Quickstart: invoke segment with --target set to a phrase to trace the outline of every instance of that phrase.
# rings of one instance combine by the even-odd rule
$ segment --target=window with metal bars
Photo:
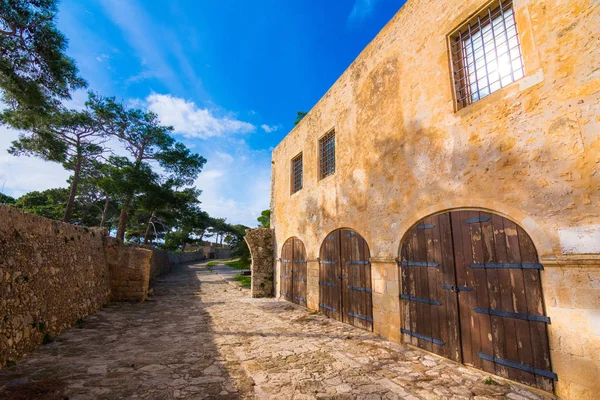
[[[303,186],[303,163],[302,154],[300,154],[293,158],[291,162],[291,175],[292,179],[291,186],[291,193],[293,194],[299,191]]]
[[[451,49],[457,108],[461,109],[523,77],[524,69],[512,0],[499,0],[483,10],[451,36]]]
[[[334,173],[335,171],[335,132],[331,131],[324,136],[319,140],[319,179],[322,179]]]

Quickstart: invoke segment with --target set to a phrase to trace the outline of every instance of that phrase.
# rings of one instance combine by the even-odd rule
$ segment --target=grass
[[[244,262],[244,261],[237,259],[239,260],[234,260],[229,262],[225,262],[225,266],[226,265],[235,269],[242,270],[249,269],[250,265],[250,262],[248,261]]]
[[[251,278],[250,276],[246,276],[239,274],[237,274],[234,278],[235,281],[240,282],[242,287],[247,288],[249,288],[251,285]]]
[[[490,377],[489,377],[483,381],[484,384],[489,385],[499,385],[499,383],[494,380]]]
[[[219,262],[213,261],[209,262],[207,264],[208,267],[213,267],[219,265]]]

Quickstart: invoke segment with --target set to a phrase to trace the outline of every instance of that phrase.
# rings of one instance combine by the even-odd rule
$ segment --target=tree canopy
[[[0,85],[3,101],[13,108],[35,109],[39,112],[44,112],[56,106],[63,100],[70,98],[71,91],[86,87],[87,83],[80,77],[74,60],[65,54],[68,42],[64,35],[56,28],[55,21],[57,10],[57,0],[2,0],[0,6]]]
[[[270,208],[266,210],[262,211],[260,216],[257,219],[259,223],[259,227],[268,228],[270,228]]]
[[[298,111],[297,114],[296,120],[294,121],[294,125],[298,125],[303,118],[307,115],[307,112],[302,111]]]

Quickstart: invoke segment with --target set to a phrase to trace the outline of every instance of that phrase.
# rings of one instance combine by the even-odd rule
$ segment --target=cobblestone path
[[[487,376],[407,346],[388,342],[371,333],[342,324],[281,301],[270,299],[250,299],[201,265],[180,267],[154,283],[155,295],[148,302],[136,304],[113,303],[85,319],[81,327],[72,329],[28,356],[13,367],[0,371],[0,399],[7,399],[178,399],[234,399],[243,398],[270,399],[424,399],[509,398],[515,400],[545,398],[540,393],[502,382],[489,385],[483,383]]]

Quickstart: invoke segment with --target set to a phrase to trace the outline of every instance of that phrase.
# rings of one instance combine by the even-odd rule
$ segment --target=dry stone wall
[[[94,312],[110,300],[110,278],[103,246],[104,231],[86,229],[24,213],[8,206],[0,206],[0,367],[15,361],[41,344],[73,326],[78,320]]]
[[[144,301],[147,297],[148,293],[151,269],[151,263],[153,256],[153,251],[144,248],[123,246],[119,241],[113,238],[105,238],[105,246],[106,260],[110,276],[111,294],[111,299],[115,301]]]
[[[252,259],[251,270],[251,297],[257,298],[262,297],[273,297],[274,291],[274,232],[272,229],[260,228],[254,229],[247,229],[245,239],[251,252]]]
[[[205,260],[206,258],[204,250],[198,250],[200,251],[189,252],[173,253],[169,253],[169,259],[172,264],[182,264],[189,263],[197,261]]]
[[[80,227],[25,213],[11,207],[0,205],[0,292],[0,367],[10,364],[40,345],[73,326],[81,319],[97,310],[109,301],[144,301],[147,297],[150,280],[171,270],[171,263],[168,252],[159,249],[125,246],[115,239],[105,237],[107,231]]]

